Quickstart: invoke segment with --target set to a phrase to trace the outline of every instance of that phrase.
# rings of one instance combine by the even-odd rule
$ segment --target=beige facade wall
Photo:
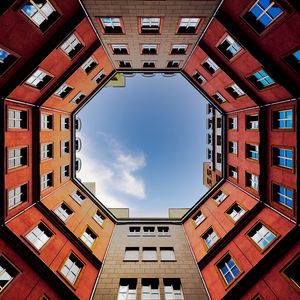
[[[163,280],[165,278],[180,278],[184,297],[184,299],[191,300],[200,300],[208,298],[199,274],[188,243],[184,233],[182,225],[168,224],[127,224],[125,225],[117,225],[112,238],[111,243],[95,293],[94,300],[101,300],[105,299],[109,300],[116,299],[118,294],[120,278],[137,278],[137,300],[141,299],[141,278],[159,278],[160,299],[165,299]],[[155,226],[156,228],[154,237],[143,236],[143,232],[139,237],[128,236],[129,226],[140,226],[142,231],[142,226]],[[146,262],[142,262],[142,247],[157,247],[158,261]],[[127,262],[123,261],[126,247],[139,247],[139,262]],[[175,253],[176,261],[160,262],[160,247],[173,247]],[[157,226],[168,226],[170,231],[170,236],[159,237],[157,231]]]
[[[83,3],[92,21],[101,37],[103,43],[116,68],[119,68],[118,60],[130,60],[133,68],[138,69],[142,69],[142,61],[147,60],[152,60],[156,62],[156,68],[165,69],[167,64],[168,60],[177,60],[181,61],[180,68],[181,68],[191,52],[217,6],[220,1],[216,0],[202,1],[204,0],[179,0],[149,1],[129,0],[125,1],[121,0],[117,1],[97,0],[82,0]],[[101,27],[96,17],[122,17],[125,34],[102,34]],[[138,17],[162,17],[162,26],[160,34],[139,34]],[[175,34],[181,17],[198,17],[204,19],[197,34]],[[141,55],[140,44],[159,44],[159,48],[158,55]],[[190,44],[186,55],[170,55],[171,44]],[[129,51],[129,55],[113,55],[110,44],[128,44]]]

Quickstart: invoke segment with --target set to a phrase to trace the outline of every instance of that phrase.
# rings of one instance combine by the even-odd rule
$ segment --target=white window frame
[[[38,69],[24,82],[29,85],[33,87],[37,88],[39,83],[44,81],[43,79],[47,76],[51,76],[49,75],[40,69]]]
[[[74,200],[80,205],[82,205],[86,197],[83,195],[81,191],[77,190],[75,191],[70,195],[73,199]],[[78,192],[84,197],[82,200],[81,196],[79,196],[77,192]]]
[[[204,214],[200,211],[193,217],[193,221],[195,222],[196,226],[199,226],[206,218]]]
[[[26,201],[26,200],[22,199],[24,198],[24,189],[25,191],[25,197],[27,194],[27,184],[22,184],[24,185],[21,185],[12,189],[8,190],[7,194],[8,202],[8,210],[12,209],[13,208]]]
[[[53,235],[52,233],[44,223],[40,223],[35,227],[30,231],[30,232],[25,235],[26,239],[38,250],[40,250],[49,240]],[[48,230],[43,230],[45,229],[40,227],[44,227]],[[47,234],[48,232],[50,235],[49,237]]]
[[[248,178],[250,183],[249,187],[250,187],[255,190],[258,191],[259,185],[259,176],[258,176],[254,174],[248,173],[249,178],[248,176]]]
[[[251,236],[249,232],[249,235],[250,237],[256,244],[262,250],[266,248],[276,239],[276,235],[268,228],[261,223],[259,223],[253,228],[260,226],[258,225],[262,226],[257,230],[255,230],[255,234]],[[259,244],[262,240],[263,241],[267,244],[263,247],[262,248],[260,244]],[[266,237],[271,235],[272,239],[273,240],[270,240]],[[252,234],[252,232],[255,229],[251,230],[250,230]]]
[[[222,191],[222,190],[219,190],[213,197],[214,201],[218,204],[220,204],[229,196]]]
[[[81,66],[82,70],[87,74],[88,72],[86,70],[91,67],[91,66],[93,63],[97,65],[97,63],[93,57],[92,56],[88,58]]]
[[[41,116],[41,129],[44,130],[51,130],[53,127],[53,115],[47,114],[42,113]],[[49,128],[48,126],[49,124]]]
[[[184,53],[186,53],[188,46],[188,44],[173,44],[172,47],[171,51],[176,50],[178,52],[180,52],[180,50],[184,50]]]
[[[71,253],[66,260],[64,264],[60,270],[61,274],[72,284],[74,285],[76,282],[84,266],[84,265],[77,257],[77,256],[72,253]],[[74,256],[75,260],[74,261],[69,257]],[[70,278],[70,273],[73,276],[71,277]]]
[[[211,248],[219,239],[218,235],[216,233],[212,227],[202,236],[204,242],[207,247],[207,248]]]
[[[69,88],[72,89],[70,85],[69,87],[69,85],[65,83],[63,84],[55,91],[54,95],[61,98],[65,98],[61,95]]]
[[[156,248],[143,248],[142,251],[142,261],[158,261],[157,250]]]
[[[233,84],[229,87],[233,90],[233,94],[235,92],[237,95],[237,97],[241,97],[241,96],[245,95],[245,93],[238,85],[234,83],[235,84]]]
[[[227,213],[231,218],[234,222],[236,222],[247,212],[237,203],[235,203],[227,212]],[[237,206],[239,210],[236,210]]]
[[[126,247],[125,250],[124,257],[123,261],[139,261],[139,248],[137,247]]]
[[[19,272],[16,269],[4,256],[1,256],[0,259],[0,278],[3,278],[8,281],[4,282],[2,283],[4,283],[3,286],[0,286],[0,293],[10,284]],[[5,268],[5,264],[9,265],[9,270],[5,269],[8,267]],[[1,265],[2,260],[5,261],[3,265]]]
[[[8,149],[7,154],[7,163],[8,169],[11,169],[23,166],[26,166],[28,162],[28,148],[26,147],[21,147],[17,148],[14,148]],[[22,162],[23,157],[26,156],[26,162],[24,165]],[[24,156],[24,152],[22,155],[23,150],[24,151],[26,152]]]
[[[220,43],[223,44],[226,40],[229,44],[229,45],[225,50],[230,52],[232,54],[232,58],[233,57],[239,53],[242,49],[240,45],[229,35],[225,36],[227,37]],[[231,50],[232,48],[233,50],[233,51]]]
[[[118,296],[117,300],[125,300],[123,299],[130,300],[135,300],[136,298],[136,285],[134,290],[129,288],[129,283],[126,285],[121,285],[121,282],[119,286]]]
[[[170,285],[166,285],[164,282],[164,289],[165,299],[171,300],[172,299],[180,300],[184,300],[184,296],[183,295],[181,283],[180,284],[180,290],[174,288],[175,283],[174,283]]]
[[[121,27],[122,29],[121,23],[121,19],[118,17],[101,17],[100,20],[103,27],[105,30],[108,27],[113,28],[117,27]]]
[[[23,110],[20,110],[12,108],[8,108],[8,128],[11,129],[22,129],[27,128],[27,115],[28,115],[27,111]],[[22,127],[22,121],[24,121],[24,118],[26,122],[26,127]],[[22,114],[26,114],[26,118],[22,117]]]
[[[83,233],[80,238],[87,247],[92,248],[96,241],[97,237],[97,236],[88,226]],[[91,232],[86,232],[89,230]]]
[[[53,157],[53,143],[45,143],[41,144],[41,160],[45,160]],[[50,147],[52,149],[49,149],[49,145]]]
[[[52,172],[45,174],[41,175],[41,191],[46,190],[46,189],[51,187],[53,185],[49,185],[49,181],[50,183],[53,179],[53,173]]]
[[[80,92],[76,94],[71,101],[71,103],[78,104],[83,100],[86,96],[84,93]],[[83,95],[83,99],[82,97]]]
[[[141,296],[141,300],[158,300],[162,299],[160,297],[159,284],[157,289],[156,289],[152,286],[150,280],[148,279],[149,280],[149,284],[145,284],[142,279],[142,287]]]
[[[213,75],[219,68],[219,67],[212,59],[208,57],[204,62],[205,64],[206,62],[209,66],[209,67],[213,69]]]
[[[181,18],[179,26],[180,29],[180,27],[188,29],[189,28],[194,28],[196,30],[199,24],[200,20],[200,18],[187,18],[183,17],[185,18]]]
[[[164,247],[160,248],[160,260],[163,261],[176,261],[176,259],[174,249],[173,247]]]
[[[60,47],[60,48],[64,53],[70,57],[70,55],[71,51],[75,51],[77,46],[78,45],[82,45],[82,44],[74,32],[73,34],[66,39]]]
[[[103,226],[104,220],[105,222],[105,216],[99,211],[101,210],[97,210],[94,216],[93,217],[94,220],[101,226]]]
[[[54,211],[57,216],[63,221],[65,222],[73,213],[73,212],[64,202],[60,204]],[[68,214],[67,210],[70,210],[71,212],[72,213]],[[65,210],[62,206],[64,205],[66,208]]]

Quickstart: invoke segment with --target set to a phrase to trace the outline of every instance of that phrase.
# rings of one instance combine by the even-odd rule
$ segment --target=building
[[[0,170],[1,211],[0,252],[0,298],[8,299],[116,299],[208,299],[297,299],[300,293],[299,266],[300,258],[298,192],[299,88],[300,17],[297,2],[290,0],[260,1],[253,0],[195,1],[142,1],[132,0],[124,2],[61,0],[4,1],[0,9],[0,78],[1,151]],[[119,80],[117,86],[126,82],[116,71],[123,71],[125,77],[140,72],[152,77],[157,72],[171,73],[180,72],[208,101],[210,145],[210,163],[205,165],[205,177],[209,191],[190,209],[170,209],[168,218],[130,218],[128,209],[108,209],[75,177],[82,164],[78,156],[82,144],[76,133],[82,126],[77,114],[115,75]]]

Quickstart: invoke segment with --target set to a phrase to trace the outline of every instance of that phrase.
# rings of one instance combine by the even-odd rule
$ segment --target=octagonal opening
[[[212,148],[217,146],[217,138],[212,134],[217,128],[217,122],[222,123],[221,115],[215,119],[216,112],[203,96],[180,73],[172,74],[125,74],[119,73],[111,80],[77,114],[77,118],[81,120],[81,130],[76,132],[78,148],[82,150],[75,155],[81,168],[76,175],[83,183],[90,182],[95,182],[95,192],[90,184],[85,184],[107,208],[129,208],[130,217],[168,217],[168,208],[190,208],[195,204],[214,182],[202,172],[211,173],[216,159]],[[218,139],[221,139],[221,126],[218,125],[220,133]],[[221,173],[221,160],[218,167]]]

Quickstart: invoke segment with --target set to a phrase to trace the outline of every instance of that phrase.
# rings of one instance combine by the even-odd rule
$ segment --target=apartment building
[[[294,299],[299,298],[299,225],[298,168],[299,62],[300,40],[298,32],[300,21],[298,5],[292,0],[258,1],[254,0],[196,1],[96,1],[17,0],[3,2],[0,9],[0,78],[1,154],[0,167],[3,173],[0,177],[1,204],[0,259],[0,298],[7,299],[206,299]],[[209,191],[190,209],[163,219],[130,219],[127,211],[109,210],[76,178],[76,171],[82,166],[77,154],[82,143],[75,135],[82,125],[77,113],[113,78],[112,86],[124,86],[126,80],[116,72],[121,70],[129,76],[139,71],[149,75],[156,72],[180,72],[208,101],[210,145],[211,155],[204,169]]]

